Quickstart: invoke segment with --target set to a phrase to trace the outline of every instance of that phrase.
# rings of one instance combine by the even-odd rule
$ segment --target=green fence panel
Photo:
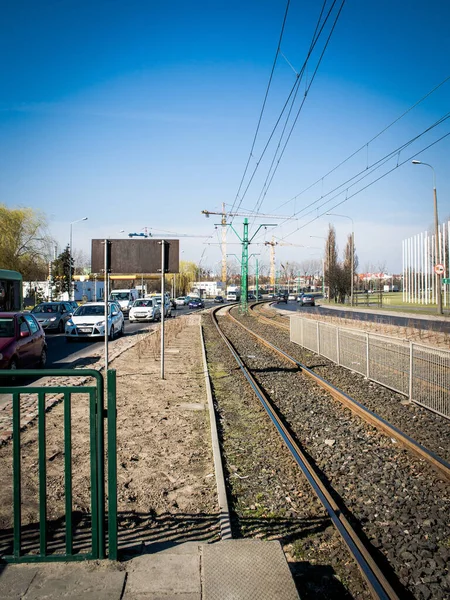
[[[0,554],[0,562],[66,561],[103,558],[107,556],[116,561],[118,552],[117,525],[117,469],[116,446],[116,379],[114,369],[107,372],[108,389],[107,410],[104,410],[104,384],[102,375],[97,371],[91,369],[63,370],[19,370],[14,372],[14,384],[8,383],[7,379],[11,378],[11,372],[0,370],[0,393],[12,395],[12,418],[13,514],[12,554]],[[63,397],[64,501],[65,537],[64,552],[53,553],[48,550],[48,526],[47,465],[46,396],[60,393]],[[74,552],[73,491],[73,465],[72,410],[78,394],[87,394],[89,401],[89,437],[90,441],[89,458],[90,470],[91,552]],[[23,394],[37,395],[37,446],[39,473],[38,490],[39,522],[39,543],[32,553],[26,553],[23,549],[22,502],[22,481],[20,403]],[[50,377],[61,377],[94,378],[94,385],[55,386],[19,385],[19,379]],[[108,425],[107,459],[108,463],[108,544],[106,544],[105,516],[105,456],[104,421],[106,417]]]

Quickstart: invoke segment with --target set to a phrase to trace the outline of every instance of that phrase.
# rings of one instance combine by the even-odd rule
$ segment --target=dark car
[[[224,303],[224,297],[219,295],[214,298],[214,303]]]
[[[286,293],[278,293],[276,297],[276,303],[287,303],[288,301],[288,294]]]
[[[303,295],[299,296],[298,301],[299,302],[301,306],[315,306],[315,298],[313,295],[309,294],[301,294]]]
[[[247,297],[249,301],[250,299],[251,301],[256,300],[256,298],[255,294],[250,292],[250,294],[249,292]]]
[[[75,311],[79,306],[77,302],[73,300],[74,301],[69,300],[71,301],[66,301],[66,304],[68,304],[72,307],[73,311],[71,312],[75,312]]]
[[[14,370],[18,368],[25,368],[45,367],[47,356],[47,346],[45,336],[43,329],[33,315],[29,313],[19,312],[0,312],[0,369],[9,369]]]
[[[65,331],[65,325],[66,323],[75,311],[74,307],[69,302],[61,301],[57,301],[53,302],[45,302],[40,304],[33,308],[31,312],[40,324],[44,330],[53,330],[62,333]]]
[[[199,298],[195,299],[191,299],[188,306],[190,307],[188,308],[205,308],[204,301]]]

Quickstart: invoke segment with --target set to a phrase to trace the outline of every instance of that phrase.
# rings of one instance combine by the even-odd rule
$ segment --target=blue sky
[[[208,238],[181,238],[182,257],[217,269],[220,258],[215,218],[205,219],[200,210],[221,211],[222,202],[242,212],[252,210],[261,202],[260,213],[298,217],[257,235],[255,241],[269,240],[272,235],[286,243],[321,246],[321,240],[310,236],[326,236],[329,221],[335,224],[339,248],[343,250],[351,220],[324,215],[328,210],[353,218],[360,272],[371,266],[401,271],[401,240],[433,226],[432,173],[427,167],[401,163],[412,156],[432,164],[436,172],[440,220],[450,216],[449,137],[434,143],[450,132],[449,119],[432,129],[371,174],[373,164],[421,133],[450,111],[450,80],[442,85],[374,141],[369,141],[450,76],[450,4],[441,0],[346,1],[312,83],[312,77],[331,25],[327,23],[303,75],[297,81],[323,5],[319,0],[291,0],[270,90],[244,183],[238,192],[253,142],[280,35],[287,3],[274,0],[173,2],[133,0],[51,0],[3,2],[0,42],[1,82],[0,107],[0,201],[9,206],[29,206],[47,213],[51,232],[62,249],[69,241],[70,223],[87,215],[88,221],[73,226],[74,248],[89,252],[91,238],[117,237],[149,227],[156,236],[160,229]],[[295,82],[299,81],[293,115],[305,100],[282,156],[275,155],[276,170],[267,190],[264,186],[282,129],[278,127],[265,154],[261,154]],[[321,257],[321,249],[279,246],[276,251],[277,260],[301,261]],[[359,183],[328,193],[364,170],[368,176]],[[260,260],[269,263],[268,247],[255,245],[251,251],[260,253]],[[326,177],[324,176],[362,146],[363,150]],[[361,192],[361,188],[391,169],[395,170]],[[251,236],[259,223],[275,221],[263,218],[252,222]],[[236,217],[232,224],[241,231],[243,217]],[[337,16],[338,0],[330,16]],[[237,241],[230,231],[228,241]]]

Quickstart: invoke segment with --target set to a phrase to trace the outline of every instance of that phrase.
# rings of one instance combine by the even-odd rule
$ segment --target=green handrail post
[[[116,396],[116,370],[108,370],[107,375],[107,413],[108,419],[107,423],[108,431],[108,555],[111,560],[117,560],[118,556],[118,537],[117,514],[117,419]]]

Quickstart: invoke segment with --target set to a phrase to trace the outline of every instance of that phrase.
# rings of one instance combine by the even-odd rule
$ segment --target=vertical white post
[[[337,358],[337,364],[339,367],[340,363],[340,334],[339,327],[336,327],[336,340]]]
[[[370,358],[369,351],[369,335],[370,334],[366,333],[366,376],[368,380],[370,377],[369,358]]]
[[[161,379],[165,379],[164,372],[164,341],[165,303],[165,284],[164,280],[165,274],[165,240],[161,240],[161,305],[161,326],[160,330],[161,338]]]
[[[412,401],[413,385],[413,343],[411,340],[410,345],[410,350],[409,371],[409,400]]]

